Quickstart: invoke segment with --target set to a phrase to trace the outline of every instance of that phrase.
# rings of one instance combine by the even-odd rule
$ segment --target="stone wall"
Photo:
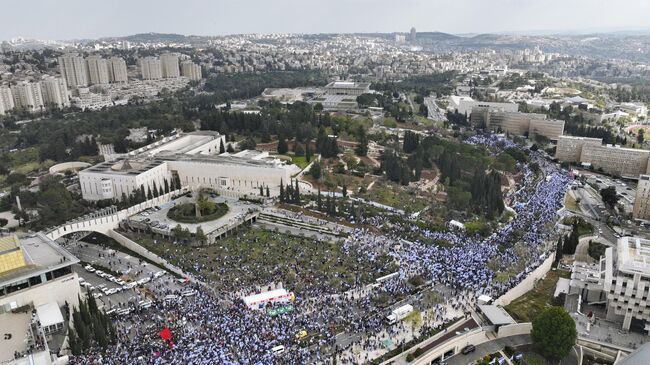
[[[547,274],[550,269],[555,258],[555,253],[553,252],[541,265],[532,272],[522,281],[503,295],[495,300],[495,305],[505,306],[534,288],[536,282]]]

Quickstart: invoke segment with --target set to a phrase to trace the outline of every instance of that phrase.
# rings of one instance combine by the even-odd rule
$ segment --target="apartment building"
[[[109,83],[109,74],[107,61],[100,56],[94,55],[86,58],[90,84],[93,85],[103,85]]]
[[[176,53],[165,53],[160,56],[160,60],[162,75],[163,78],[176,78],[180,76],[179,55]]]
[[[125,83],[128,81],[128,77],[127,68],[125,60],[119,57],[111,57],[107,62],[109,83]]]
[[[192,81],[198,81],[202,79],[202,74],[201,67],[192,62],[188,60],[181,63],[181,75],[188,78]]]
[[[41,89],[40,83],[33,83],[25,81],[22,81],[17,84],[11,86],[11,90],[14,102],[15,108],[23,108],[29,111],[35,111],[42,110],[45,106]]]
[[[141,72],[142,80],[155,80],[162,79],[162,74],[161,61],[156,57],[149,56],[139,59],[139,63]]]
[[[65,81],[65,79],[46,75],[40,83],[41,85],[41,89],[45,105],[60,108],[62,108],[70,106],[70,98]]]
[[[0,115],[4,114],[8,111],[12,110],[14,107],[13,95],[9,86],[5,85],[0,85]]]
[[[583,146],[588,145],[598,146],[602,145],[602,139],[598,138],[579,137],[569,136],[560,136],[557,141],[556,152],[555,157],[561,161],[572,163],[580,162],[582,153]]]
[[[62,76],[66,80],[66,84],[71,87],[88,86],[89,82],[88,68],[84,58],[76,54],[66,54],[58,57],[59,69]]]

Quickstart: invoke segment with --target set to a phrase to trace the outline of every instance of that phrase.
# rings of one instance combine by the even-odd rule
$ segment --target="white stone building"
[[[162,75],[163,78],[176,78],[180,76],[179,59],[179,55],[176,53],[165,53],[160,56],[160,60]]]
[[[11,90],[13,97],[15,107],[19,108],[23,108],[29,111],[38,111],[44,109],[44,102],[40,83],[33,83],[25,81],[22,81],[17,84],[11,86]]]
[[[112,57],[107,61],[108,71],[108,77],[110,83],[126,83],[128,80],[127,68],[125,60],[119,57]]]
[[[83,198],[87,200],[121,199],[132,194],[137,189],[144,190],[145,195],[155,189],[159,191],[166,185],[171,187],[172,181],[179,181],[181,186],[200,187],[235,191],[245,193],[256,193],[260,186],[276,188],[282,181],[286,182],[290,180],[291,170],[285,163],[269,156],[267,152],[245,151],[234,154],[220,153],[221,148],[226,146],[225,136],[213,131],[199,131],[183,135],[167,137],[160,141],[131,152],[125,157],[116,161],[104,162],[81,171],[79,177]]]
[[[580,295],[582,303],[600,303],[605,302],[607,310],[606,319],[621,323],[624,330],[629,330],[635,321],[635,327],[642,328],[650,321],[650,305],[648,298],[650,291],[650,240],[637,237],[623,237],[618,240],[616,247],[608,247],[596,266],[577,262],[574,265],[570,283],[570,294],[576,294]]]
[[[162,78],[162,73],[161,62],[158,58],[149,56],[151,57],[145,57],[138,60],[140,66],[141,74],[143,80],[157,80]]]
[[[89,80],[91,85],[104,85],[109,83],[109,77],[107,61],[100,56],[94,55],[86,58],[87,65],[89,76]]]
[[[89,82],[88,68],[84,58],[76,54],[66,54],[58,58],[59,68],[61,75],[65,79],[68,86],[71,87],[87,86]]]
[[[41,82],[41,89],[45,105],[48,106],[53,106],[58,108],[62,108],[70,106],[70,98],[65,81],[65,79],[51,76],[45,76]]]
[[[202,74],[201,67],[197,65],[191,61],[187,60],[189,61],[183,61],[181,64],[181,75],[187,77],[192,81],[198,81],[202,78]]]

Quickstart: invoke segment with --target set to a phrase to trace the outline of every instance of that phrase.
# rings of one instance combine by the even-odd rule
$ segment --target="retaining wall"
[[[547,274],[550,269],[555,258],[555,253],[553,252],[540,266],[533,271],[522,281],[503,295],[495,300],[495,305],[505,306],[534,288],[536,282]]]

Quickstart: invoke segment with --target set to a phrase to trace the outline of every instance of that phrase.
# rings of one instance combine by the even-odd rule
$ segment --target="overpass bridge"
[[[135,205],[125,209],[119,210],[114,206],[109,207],[75,219],[58,226],[45,231],[44,234],[50,239],[55,240],[66,235],[78,232],[97,232],[108,236],[111,230],[118,228],[120,222],[125,219],[144,210],[167,203],[180,195],[190,191],[190,188],[185,187]]]

